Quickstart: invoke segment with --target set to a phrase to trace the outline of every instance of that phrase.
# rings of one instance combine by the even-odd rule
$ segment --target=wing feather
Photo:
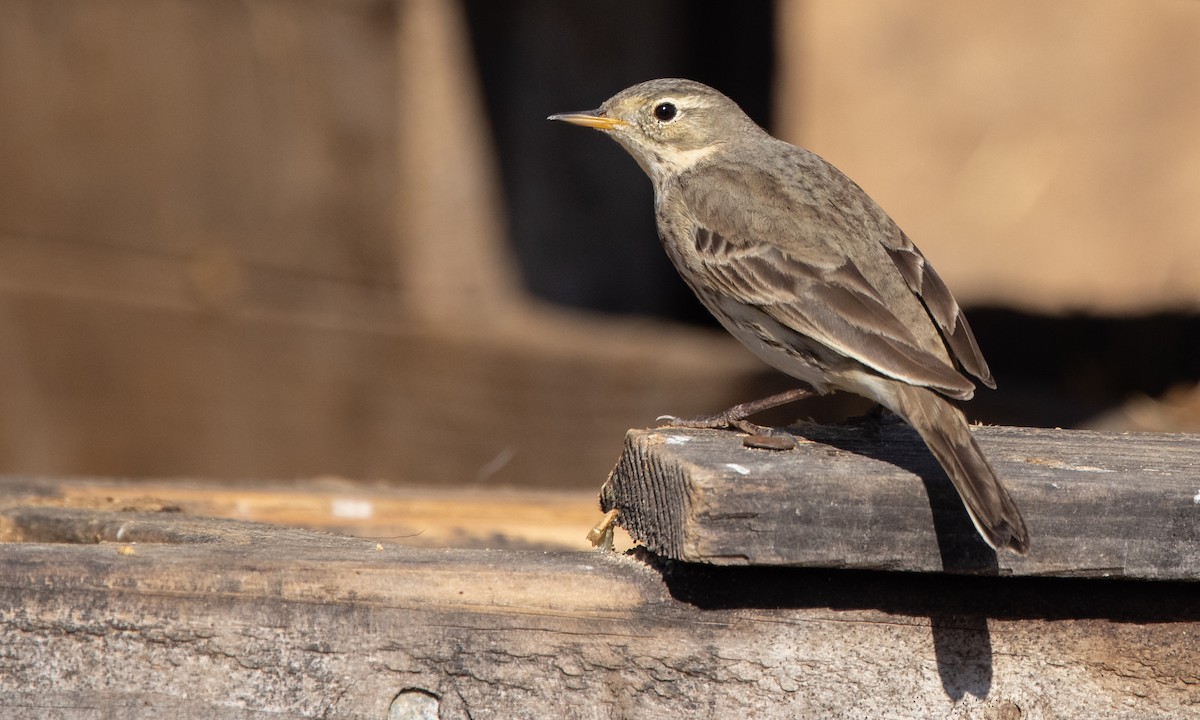
[[[886,376],[935,389],[951,397],[970,398],[975,387],[957,365],[991,387],[995,384],[956,301],[919,251],[859,187],[815,155],[808,153],[792,161],[808,163],[804,173],[775,173],[747,166],[708,170],[725,176],[706,183],[681,182],[677,190],[693,221],[692,247],[682,255],[685,274],[711,291],[760,310],[776,322],[817,343]],[[781,178],[801,178],[791,185]]]
[[[969,373],[987,386],[994,389],[996,385],[987,363],[983,357],[972,331],[960,307],[938,274],[908,237],[897,228],[899,243],[885,247],[912,290],[922,301],[939,328],[956,361]]]

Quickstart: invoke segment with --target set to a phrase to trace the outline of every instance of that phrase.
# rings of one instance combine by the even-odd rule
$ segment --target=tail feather
[[[978,446],[961,411],[951,403],[933,391],[899,382],[889,384],[894,403],[883,403],[908,422],[918,433],[949,476],[977,530],[993,548],[1010,550],[1021,555],[1028,553],[1029,536],[1021,513]]]

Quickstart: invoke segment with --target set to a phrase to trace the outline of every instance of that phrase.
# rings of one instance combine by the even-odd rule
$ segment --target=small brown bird
[[[898,415],[915,428],[950,477],[979,533],[991,546],[1025,554],[1030,544],[1023,518],[973,438],[963,413],[947,399],[970,400],[977,382],[996,387],[960,307],[925,258],[898,226],[860,187],[819,156],[770,136],[728,98],[704,84],[682,79],[659,79],[631,86],[592,111],[557,114],[549,118],[598,129],[622,144],[649,176],[654,188],[658,231],[667,254],[688,285],[723,326],[762,360],[809,386],[738,406],[716,416],[686,420],[670,419],[672,425],[766,430],[746,421],[750,414],[812,394],[843,390],[870,398]]]

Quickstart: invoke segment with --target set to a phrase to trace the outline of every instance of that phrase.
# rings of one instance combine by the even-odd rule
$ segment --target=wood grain
[[[3,516],[16,542],[0,544],[0,636],[5,638],[0,676],[0,718],[186,717],[218,720],[256,718],[412,718],[415,706],[435,707],[441,720],[496,718],[762,718],[829,717],[948,718],[1183,717],[1200,705],[1200,617],[1196,585],[1187,583],[1109,583],[1098,593],[1094,581],[1039,578],[992,578],[774,568],[721,568],[669,563],[657,567],[614,554],[426,550],[238,522],[182,518],[179,513],[119,513],[57,508],[18,508]]]
[[[875,426],[794,426],[801,443],[791,452],[747,448],[734,432],[667,429],[629,431],[622,457],[604,487],[602,506],[620,509],[618,523],[652,551],[677,560],[730,565],[778,565],[966,573],[1200,580],[1200,436],[1072,431],[1001,427],[976,427],[978,440],[1024,513],[1033,538],[1028,557],[993,553],[977,536],[946,477],[915,433],[902,424],[890,422]]]
[[[259,482],[249,489],[242,483],[204,479],[185,480],[0,476],[0,508],[49,508],[118,511],[163,511],[181,519],[191,516],[255,521],[279,526],[324,531],[413,547],[445,547],[489,549],[590,550],[585,531],[600,517],[595,490],[528,490],[384,485],[329,477],[287,482]],[[630,544],[627,536],[617,542],[626,549]],[[0,541],[7,539],[0,524]]]

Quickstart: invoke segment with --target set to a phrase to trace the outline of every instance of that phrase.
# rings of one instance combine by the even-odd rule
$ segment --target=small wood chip
[[[750,435],[743,438],[743,443],[744,447],[771,450],[790,450],[796,448],[796,442],[794,438],[788,435]]]
[[[587,534],[587,538],[592,544],[603,552],[607,552],[613,550],[614,532],[613,528],[618,514],[618,509],[615,508],[608,511]]]

